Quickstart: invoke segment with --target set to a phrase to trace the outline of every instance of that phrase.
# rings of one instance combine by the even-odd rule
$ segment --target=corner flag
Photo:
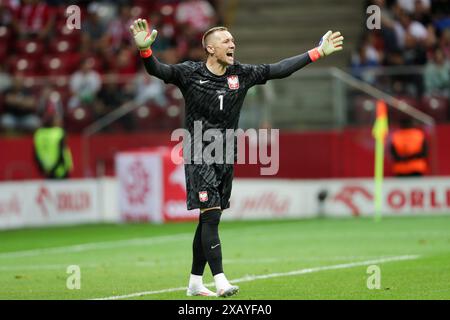
[[[382,196],[382,187],[384,172],[384,147],[385,139],[388,133],[388,125],[387,108],[386,103],[382,100],[378,100],[376,107],[376,119],[372,130],[372,134],[375,139],[375,166],[374,179],[375,183],[374,198],[374,216],[376,221],[381,221]]]

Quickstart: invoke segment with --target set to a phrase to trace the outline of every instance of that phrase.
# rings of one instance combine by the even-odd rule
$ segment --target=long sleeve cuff
[[[140,56],[143,58],[147,58],[151,56],[152,55],[152,51],[150,48],[145,50],[140,50]]]

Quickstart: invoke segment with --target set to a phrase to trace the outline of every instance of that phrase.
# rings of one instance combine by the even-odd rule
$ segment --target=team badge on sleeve
[[[239,89],[239,79],[237,75],[232,75],[227,77],[228,83],[228,88],[234,90]]]
[[[208,201],[208,196],[207,191],[203,191],[199,192],[199,198],[200,202],[204,202]]]

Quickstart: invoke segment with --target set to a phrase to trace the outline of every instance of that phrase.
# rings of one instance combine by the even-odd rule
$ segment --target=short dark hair
[[[206,43],[208,37],[215,32],[220,31],[228,31],[228,29],[226,27],[222,26],[218,26],[209,29],[203,34],[202,39],[202,46],[206,53],[208,53],[207,49],[206,48],[207,44]]]

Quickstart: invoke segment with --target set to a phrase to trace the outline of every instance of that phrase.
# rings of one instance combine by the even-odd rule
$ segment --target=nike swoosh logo
[[[209,82],[209,80],[203,80],[205,81],[200,80],[200,82],[199,80],[200,84],[203,84]]]
[[[220,244],[220,243],[213,246],[211,246],[211,249],[213,249],[220,245]]]

